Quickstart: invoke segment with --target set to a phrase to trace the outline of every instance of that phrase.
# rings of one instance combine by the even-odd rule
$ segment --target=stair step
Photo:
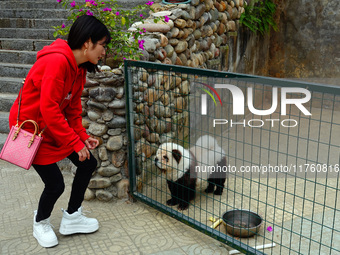
[[[57,2],[56,0],[52,1],[43,1],[39,0],[41,1],[0,1],[0,9],[51,9],[49,8],[58,9],[63,9],[62,5],[58,3]]]
[[[0,133],[8,133],[9,131],[9,122],[8,120],[9,116],[9,112],[0,112]],[[1,145],[1,141],[0,143]]]
[[[15,1],[9,0],[0,0],[0,4],[2,2],[6,3],[7,1],[7,3],[14,2],[42,2],[55,3],[58,1],[54,0],[36,0],[38,1],[32,0],[13,0]]]
[[[7,9],[0,9],[0,17],[7,18],[36,18],[41,19],[54,17],[52,18],[67,18],[68,13],[66,10],[62,9],[27,9],[23,10]]]
[[[18,94],[19,91],[22,86],[22,80],[24,80],[20,78],[6,77],[0,77],[0,93],[9,93]]]
[[[8,135],[8,133],[6,133],[4,134],[0,133],[0,151],[2,148],[3,147]]]
[[[27,75],[32,65],[28,64],[22,64],[4,63],[0,63],[0,76],[4,77],[8,77],[25,78]]]
[[[9,112],[13,104],[17,97],[17,94],[1,93],[0,96],[0,111],[5,112]]]
[[[42,9],[46,8],[46,9],[50,8],[63,9],[63,7],[61,3],[57,3],[57,1],[55,0],[27,0],[23,1],[15,0],[14,1],[8,0],[0,0],[0,4],[4,3],[3,4],[0,8],[4,8],[8,9],[13,8],[11,7],[16,8],[20,6],[20,8],[33,9],[37,9],[41,8]],[[131,9],[132,8],[137,6],[138,5],[142,4],[142,5],[146,3],[148,1],[142,0],[128,0],[130,1],[122,0],[117,0],[116,3],[120,6]],[[86,1],[82,0],[76,0],[75,2],[79,5],[83,4]]]
[[[68,24],[72,23],[66,19],[37,19],[17,18],[0,18],[0,28],[37,28],[35,29],[51,28],[54,26],[58,26],[64,24]]]
[[[53,40],[55,39],[53,35],[54,31],[56,31],[52,28],[48,29],[39,29],[13,28],[0,28],[0,37],[3,38],[11,38],[38,39],[42,39]]]
[[[36,60],[36,56],[37,52],[31,51],[24,51],[6,50],[0,50],[0,59],[5,59],[7,63],[11,63],[30,64],[34,64]]]
[[[37,51],[41,50],[44,46],[51,44],[54,40],[50,40],[32,39],[20,39],[20,40],[12,38],[0,38],[0,49],[15,50]]]

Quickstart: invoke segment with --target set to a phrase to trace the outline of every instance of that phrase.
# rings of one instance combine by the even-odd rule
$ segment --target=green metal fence
[[[237,74],[136,61],[125,61],[127,107],[128,111],[130,190],[134,197],[221,241],[247,254],[340,254],[340,196],[339,192],[340,126],[340,87]],[[225,168],[226,176],[222,195],[207,194],[202,186],[195,189],[195,199],[190,200],[188,208],[184,210],[178,209],[178,205],[171,206],[166,203],[171,197],[168,180],[183,175],[183,171],[192,158],[202,145],[195,145],[198,138],[207,135],[214,138],[226,154]],[[213,229],[213,219],[221,219],[226,212],[235,209],[252,211],[262,223],[257,233],[250,237],[236,238],[236,232],[226,233],[227,225],[232,224],[251,233],[256,231],[248,229],[248,218],[234,222],[226,220]],[[177,169],[164,173],[156,165],[155,156],[160,145],[167,142],[180,145],[187,150],[191,149],[193,154],[183,155]],[[186,183],[175,187],[179,201],[188,195],[178,192],[191,193]],[[173,148],[166,147],[169,157],[178,158],[172,152]],[[222,152],[220,149],[209,156],[218,158]],[[262,245],[274,246],[263,250],[254,248]],[[268,110],[267,115],[259,115],[261,110]],[[205,180],[196,180],[204,186]],[[163,159],[168,163],[172,159]]]

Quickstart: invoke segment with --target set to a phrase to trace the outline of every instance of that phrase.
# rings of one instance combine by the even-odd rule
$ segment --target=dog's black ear
[[[172,155],[178,164],[179,164],[180,160],[181,160],[182,154],[179,150],[172,150]]]

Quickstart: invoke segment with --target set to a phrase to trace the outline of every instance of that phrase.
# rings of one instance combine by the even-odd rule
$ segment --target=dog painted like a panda
[[[206,135],[199,138],[194,146],[188,150],[175,143],[165,143],[161,144],[157,151],[155,159],[155,164],[166,176],[168,186],[171,193],[171,199],[167,200],[167,205],[173,206],[178,204],[178,209],[183,210],[187,209],[189,205],[189,201],[195,199],[196,188],[202,189],[202,186],[208,187],[205,190],[206,193],[210,193],[214,192],[215,195],[222,195],[224,185],[226,178],[226,172],[223,172],[223,166],[226,166],[226,155],[223,149],[218,144],[215,138],[207,135]]]

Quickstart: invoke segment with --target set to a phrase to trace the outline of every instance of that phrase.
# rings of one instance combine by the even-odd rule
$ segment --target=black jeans
[[[56,163],[46,165],[39,165],[33,164],[33,166],[37,172],[40,176],[45,185],[45,187],[39,201],[38,210],[36,218],[36,222],[49,218],[56,202],[61,195],[64,191],[65,187],[64,180],[61,172],[59,168]],[[79,161],[78,153],[74,152],[68,157],[76,167],[77,165],[77,170],[73,181],[71,195],[69,200],[67,212],[71,214],[79,209],[84,199],[84,195],[87,187],[91,178],[92,174],[95,170],[97,165],[97,161],[90,152],[90,159],[86,159],[84,162]]]

